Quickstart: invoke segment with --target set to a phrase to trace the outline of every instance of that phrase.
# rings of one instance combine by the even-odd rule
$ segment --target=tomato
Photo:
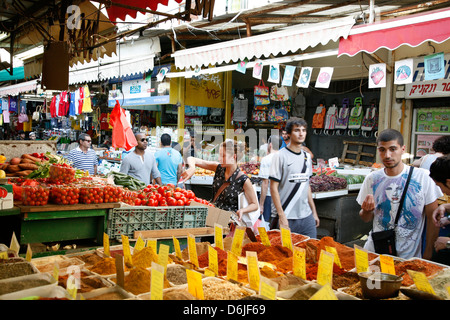
[[[147,205],[150,206],[157,206],[158,204],[158,202],[154,199],[149,199]]]
[[[145,196],[143,193],[139,193],[138,196],[138,198],[142,200],[143,198],[144,200]]]
[[[175,206],[177,205],[177,201],[176,199],[172,197],[168,197],[167,199],[166,197],[168,206]]]
[[[170,183],[165,185],[167,186],[167,187],[171,189],[174,189],[176,187],[172,184]]]
[[[172,197],[173,196],[173,192],[171,191],[166,191],[164,194],[165,197],[168,198]]]
[[[187,190],[186,193],[186,197],[189,199],[194,199],[195,197],[195,195],[193,191],[191,190]]]
[[[177,192],[181,192],[184,190],[182,188],[178,187],[176,187],[174,191]]]
[[[177,200],[176,203],[177,206],[184,206],[185,204],[183,200]]]
[[[190,199],[186,199],[185,204],[186,205],[190,205],[190,204],[192,200]]]
[[[182,196],[183,195],[179,192],[175,192],[174,191],[173,196],[176,200],[179,200]]]
[[[134,203],[136,206],[140,206],[142,202],[142,200],[138,198],[139,199],[135,199],[134,202]]]
[[[168,206],[168,204],[165,200],[163,201],[158,202],[158,205],[161,206]]]

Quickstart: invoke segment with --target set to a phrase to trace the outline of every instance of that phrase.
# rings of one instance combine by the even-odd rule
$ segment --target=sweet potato
[[[34,161],[30,159],[25,158],[21,158],[21,162],[19,163],[30,163],[35,164],[35,161]]]
[[[8,172],[10,173],[14,173],[22,170],[18,165],[14,165],[10,164],[7,169]]]
[[[5,171],[9,165],[8,163],[3,163],[5,164],[0,164],[0,170],[4,170]]]
[[[16,174],[14,173],[6,173],[6,177],[16,177]]]
[[[14,157],[16,158],[12,158],[10,161],[11,166],[12,165],[16,165],[20,163],[21,162],[21,158],[20,158]]]
[[[41,162],[41,159],[39,158],[33,157],[32,155],[28,154],[24,154],[23,153],[22,158],[33,160],[35,162]]]
[[[15,175],[20,177],[24,177],[28,175],[34,171],[32,170],[25,170],[17,172],[16,171]]]
[[[31,170],[33,171],[38,169],[39,168],[36,164],[30,163],[19,163],[18,165],[21,170]]]

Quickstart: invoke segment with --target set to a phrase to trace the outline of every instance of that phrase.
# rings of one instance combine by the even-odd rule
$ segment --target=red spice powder
[[[409,286],[414,283],[407,271],[408,269],[410,270],[422,272],[428,277],[434,274],[443,269],[441,266],[421,260],[411,260],[407,261],[395,262],[395,270],[397,275],[402,275],[403,279],[402,284],[404,286]]]

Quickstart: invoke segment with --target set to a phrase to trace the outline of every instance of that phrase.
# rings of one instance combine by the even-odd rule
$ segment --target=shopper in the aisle
[[[196,166],[208,170],[215,171],[214,181],[212,186],[213,192],[213,197],[212,201],[218,208],[229,211],[235,212],[241,219],[244,214],[253,212],[258,210],[258,200],[250,179],[241,171],[237,165],[237,159],[242,151],[238,149],[240,145],[229,139],[220,145],[219,152],[219,162],[212,161],[208,161],[198,158],[188,157],[187,161],[188,169],[182,173],[183,182],[189,179],[194,175]],[[238,196],[243,191],[248,203],[248,207],[239,209],[238,204]]]
[[[437,158],[450,154],[450,136],[442,136],[434,141],[432,145],[432,149],[436,152],[433,154],[428,154],[413,162],[412,165],[416,167],[423,168],[429,170],[431,165]]]
[[[96,175],[97,173],[98,162],[96,152],[91,148],[92,140],[90,136],[85,133],[81,133],[78,138],[78,142],[79,146],[75,149],[71,150],[67,156],[67,158],[71,163],[73,167],[81,170],[88,171],[90,175]]]
[[[383,131],[378,135],[377,142],[378,153],[383,163],[385,168],[370,173],[365,179],[357,198],[357,202],[361,205],[360,216],[364,222],[374,221],[372,230],[364,247],[370,251],[377,251],[381,254],[380,249],[375,249],[374,236],[384,235],[376,232],[395,229],[395,240],[391,238],[399,257],[407,259],[413,257],[422,257],[426,259],[431,259],[434,244],[440,230],[434,224],[432,218],[433,211],[438,207],[437,200],[442,194],[425,169],[414,168],[404,199],[402,208],[397,223],[395,221],[400,205],[400,201],[409,174],[413,167],[406,165],[402,162],[402,156],[405,151],[403,136],[396,130],[388,129]],[[424,252],[422,248],[422,235],[426,222],[426,246]],[[376,243],[383,244],[381,239]]]
[[[270,190],[273,203],[271,227],[276,228],[279,224],[279,227],[289,228],[293,232],[309,236],[313,238],[317,238],[317,228],[320,222],[316,210],[308,180],[312,173],[312,166],[311,155],[302,149],[302,145],[305,140],[307,132],[307,122],[301,118],[290,118],[286,125],[286,130],[290,138],[290,144],[279,151],[273,158],[269,177],[270,181]]]
[[[155,179],[158,184],[162,186],[161,175],[157,167],[156,160],[153,154],[147,150],[148,142],[147,138],[145,133],[136,133],[135,137],[138,143],[133,152],[129,153],[126,157],[123,158],[121,163],[120,172],[127,174],[140,180],[146,183],[147,185],[151,183],[152,179]]]
[[[433,213],[433,221],[436,226],[440,228],[440,235],[435,242],[434,245],[435,252],[433,253],[432,260],[439,263],[450,265],[450,202],[440,205]],[[450,155],[438,158],[431,164],[430,171],[430,176],[446,195],[450,197]]]
[[[163,185],[171,183],[176,186],[178,182],[182,172],[182,162],[183,160],[181,155],[178,151],[171,147],[171,137],[168,133],[161,134],[161,149],[155,153],[155,157],[158,169],[161,175],[161,181]]]
[[[276,153],[278,153],[280,147],[282,143],[282,138],[277,135],[273,135],[268,138],[267,155],[262,158],[260,166],[259,176],[262,180],[261,187],[260,200],[260,210],[266,222],[270,222],[272,207],[272,200],[270,191],[269,187],[270,183],[269,178],[270,170],[273,158]]]

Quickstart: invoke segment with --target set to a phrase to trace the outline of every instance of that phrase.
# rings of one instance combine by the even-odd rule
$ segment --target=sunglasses
[[[83,141],[88,142],[92,142],[92,140],[88,140],[82,139]]]
[[[148,142],[148,139],[147,138],[143,138],[139,140],[142,142]]]

